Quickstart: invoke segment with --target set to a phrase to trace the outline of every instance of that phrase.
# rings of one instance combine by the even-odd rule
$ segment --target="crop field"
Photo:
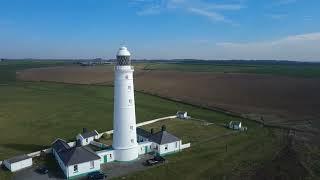
[[[309,78],[320,77],[320,63],[314,64],[286,64],[258,63],[254,63],[250,62],[238,64],[226,63],[222,63],[216,62],[212,63],[206,62],[202,63],[190,62],[180,62],[178,63],[147,63],[144,69],[147,70],[163,70],[176,71],[199,72],[205,72],[228,73],[238,73],[261,74],[266,74],[280,76],[300,77]]]

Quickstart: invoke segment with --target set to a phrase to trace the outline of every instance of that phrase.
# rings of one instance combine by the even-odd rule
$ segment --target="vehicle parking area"
[[[146,155],[142,155],[136,160],[129,162],[112,162],[104,164],[101,164],[101,169],[100,171],[106,174],[109,180],[110,177],[111,178],[115,177],[124,176],[133,172],[144,170],[151,167],[145,165],[146,160],[154,158],[153,157],[153,155],[147,154]],[[21,171],[16,172],[13,178],[13,180],[44,180],[48,179],[53,180],[61,180],[65,179],[61,171],[60,170],[54,172],[49,170],[48,174],[41,174],[37,172],[36,171],[37,167],[33,165],[33,167],[21,170]],[[80,179],[87,179],[87,177],[83,177],[81,178],[77,178]]]
[[[154,158],[153,157],[153,155],[147,154],[143,155],[141,155],[137,160],[129,162],[112,162],[104,164],[102,164],[101,169],[101,171],[105,173],[108,177],[109,178],[124,176],[133,172],[144,170],[148,168],[150,168],[150,166],[146,166],[144,165],[146,161],[146,160]]]

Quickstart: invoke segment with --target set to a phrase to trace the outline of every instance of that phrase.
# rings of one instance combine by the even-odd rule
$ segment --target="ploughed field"
[[[238,113],[246,117],[258,120],[262,120],[270,124],[293,126],[301,129],[320,128],[320,123],[318,120],[320,117],[320,79],[319,74],[320,68],[302,67],[287,68],[284,64],[282,68],[272,66],[259,70],[260,66],[254,70],[252,66],[244,68],[243,66],[226,66],[228,67],[210,65],[206,66],[195,66],[171,64],[157,65],[141,64],[137,64],[135,75],[135,89],[141,91],[156,95],[211,108],[219,108]],[[81,67],[77,66],[69,66],[67,67],[54,67],[34,69],[30,69],[19,72],[17,77],[22,80],[43,81],[52,81],[69,83],[92,84],[113,84],[113,70],[112,66]],[[166,68],[170,70],[163,70]]]

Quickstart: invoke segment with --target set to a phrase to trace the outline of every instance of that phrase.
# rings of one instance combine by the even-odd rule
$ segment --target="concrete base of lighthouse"
[[[139,151],[138,146],[133,146],[135,147],[132,147],[128,149],[115,149],[114,147],[114,153],[116,162],[117,161],[130,161],[134,160],[138,158],[138,155]]]

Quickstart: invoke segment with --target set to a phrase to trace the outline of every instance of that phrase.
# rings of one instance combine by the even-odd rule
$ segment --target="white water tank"
[[[114,112],[113,127],[114,131],[113,136],[113,142],[112,146],[114,150],[115,154],[115,160],[120,161],[130,161],[138,158],[138,148],[136,132],[136,122],[135,107],[134,92],[133,75],[134,69],[131,65],[130,53],[126,47],[121,47],[117,54],[117,60],[115,68],[114,93]]]

